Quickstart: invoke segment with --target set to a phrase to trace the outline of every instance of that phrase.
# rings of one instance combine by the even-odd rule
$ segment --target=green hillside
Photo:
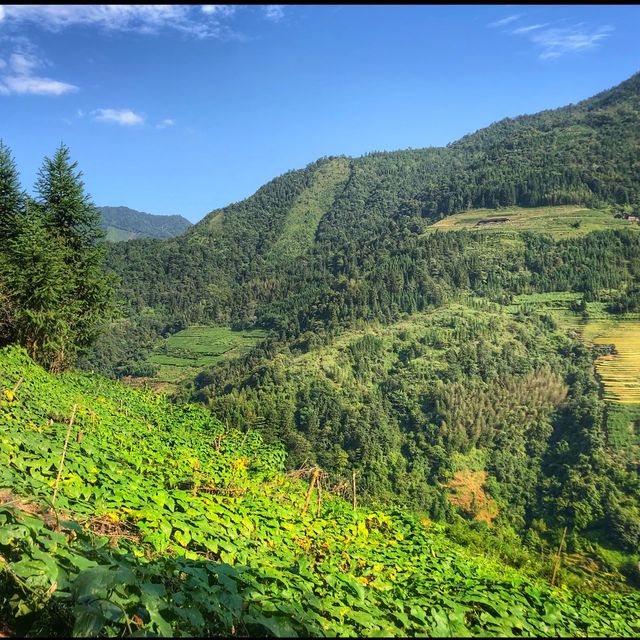
[[[323,486],[321,501],[315,488],[305,511],[306,482],[282,474],[284,453],[279,445],[265,445],[258,433],[229,430],[202,408],[171,405],[163,398],[94,376],[71,373],[55,376],[34,365],[20,349],[10,348],[0,351],[0,461],[0,618],[4,634],[64,636],[183,635],[367,636],[420,635],[636,636],[640,629],[637,622],[638,594],[619,585],[617,593],[600,586],[580,589],[549,585],[550,560],[520,559],[521,569],[506,566],[470,547],[457,545],[443,526],[399,511],[356,509]]]
[[[136,320],[152,310],[162,331],[197,323],[242,324],[279,328],[274,316],[286,304],[289,324],[296,318],[305,319],[328,299],[342,298],[346,285],[368,279],[370,269],[393,271],[413,252],[413,243],[433,224],[450,215],[468,211],[541,207],[538,223],[519,225],[521,231],[549,231],[559,238],[583,237],[586,231],[631,229],[632,225],[614,215],[636,211],[640,203],[637,178],[637,150],[640,139],[640,73],[620,85],[578,104],[534,115],[507,118],[445,147],[373,153],[357,158],[323,158],[301,170],[289,172],[269,182],[247,199],[211,213],[180,237],[163,242],[141,239],[111,247],[108,263],[123,281],[120,293],[129,317]],[[395,306],[378,310],[369,302],[367,312],[350,308],[347,315],[366,318],[369,312],[379,318],[396,314]],[[392,276],[382,278],[387,294],[398,292],[398,284]],[[401,289],[421,286],[403,274]],[[562,211],[559,207],[574,207],[575,217],[568,218]],[[401,311],[413,312],[412,305],[400,302]],[[421,240],[428,253],[430,240]],[[318,320],[332,320],[331,313]],[[558,234],[553,231],[559,219]]]
[[[200,326],[195,325],[171,335],[148,358],[149,364],[158,366],[150,380],[154,383],[174,383],[195,375],[205,367],[215,364],[223,360],[244,355],[268,335],[266,331],[258,329],[248,330],[233,330],[226,327]]]

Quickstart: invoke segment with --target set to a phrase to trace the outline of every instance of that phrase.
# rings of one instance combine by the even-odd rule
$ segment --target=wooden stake
[[[306,513],[309,503],[312,491],[318,477],[319,472],[317,466],[313,472],[313,473],[307,493],[304,506],[302,512],[302,516]]]
[[[320,516],[322,500],[322,492],[321,481],[320,477],[318,477],[317,482],[317,506],[316,517]]]
[[[63,449],[57,477],[56,482],[54,488],[52,503],[55,508],[55,502],[64,462],[68,445],[71,429],[74,421],[77,408],[77,404],[73,405],[72,413],[69,424]]]
[[[556,575],[560,565],[561,557],[562,546],[563,546],[567,530],[567,528],[565,525],[562,536],[555,558],[553,571],[551,581],[551,585],[553,586],[555,582]]]
[[[20,378],[17,382],[12,391],[14,395],[16,393],[19,387],[20,387],[24,380],[23,378]]]
[[[355,511],[356,507],[356,473],[355,469],[353,470],[352,471],[352,500],[353,508]]]

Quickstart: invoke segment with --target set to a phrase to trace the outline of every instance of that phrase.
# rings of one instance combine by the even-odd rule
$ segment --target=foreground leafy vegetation
[[[552,586],[522,570],[507,568],[450,541],[441,526],[400,511],[357,509],[328,491],[304,513],[305,485],[282,474],[285,453],[278,444],[266,445],[258,434],[227,430],[205,410],[190,406],[171,406],[164,398],[92,376],[76,374],[52,376],[33,364],[22,350],[11,348],[1,351],[0,456],[0,615],[11,632],[34,635],[302,635],[326,636],[337,635],[636,635],[640,630],[635,612],[640,604],[638,592],[576,591]],[[77,407],[54,510],[49,508],[73,404]]]

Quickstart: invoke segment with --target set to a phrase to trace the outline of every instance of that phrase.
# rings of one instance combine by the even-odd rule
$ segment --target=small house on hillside
[[[484,226],[492,224],[504,223],[510,221],[510,218],[506,217],[502,217],[498,218],[491,218],[479,220],[474,226]]]

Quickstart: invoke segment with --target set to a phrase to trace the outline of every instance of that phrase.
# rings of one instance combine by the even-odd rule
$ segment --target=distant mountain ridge
[[[156,215],[138,211],[124,206],[115,207],[104,206],[98,207],[102,218],[102,225],[107,232],[107,240],[112,242],[142,237],[161,239],[167,239],[179,235],[192,225],[187,219],[180,215]]]

